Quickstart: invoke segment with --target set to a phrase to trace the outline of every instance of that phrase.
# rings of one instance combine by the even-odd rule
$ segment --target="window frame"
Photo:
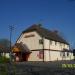
[[[39,39],[39,44],[43,44],[43,39]]]

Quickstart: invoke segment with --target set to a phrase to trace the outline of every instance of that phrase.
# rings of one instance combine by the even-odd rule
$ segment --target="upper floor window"
[[[62,47],[62,45],[64,44],[60,43],[60,47]]]
[[[65,45],[67,46],[65,47],[69,49],[69,45]]]
[[[50,40],[50,45],[52,45],[52,40]]]
[[[43,39],[40,39],[39,42],[39,44],[43,44]]]
[[[57,42],[55,40],[55,45],[57,45]]]
[[[64,49],[65,48],[65,44],[63,44]]]

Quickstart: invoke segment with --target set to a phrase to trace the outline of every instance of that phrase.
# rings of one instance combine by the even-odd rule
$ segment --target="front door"
[[[28,61],[29,55],[31,54],[27,53],[22,53],[22,60],[24,61]]]

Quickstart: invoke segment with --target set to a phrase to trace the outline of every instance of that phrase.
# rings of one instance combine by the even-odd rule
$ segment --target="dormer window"
[[[52,40],[50,40],[50,45],[52,45]]]
[[[57,45],[57,42],[55,40],[55,45]]]

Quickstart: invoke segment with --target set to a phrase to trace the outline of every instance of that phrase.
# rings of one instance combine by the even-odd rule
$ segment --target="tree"
[[[5,58],[9,58],[5,55],[8,53],[10,53],[10,41],[7,39],[0,39],[0,57],[1,55],[0,60],[2,61],[6,61],[7,59]],[[8,56],[9,56],[9,55],[8,54]],[[4,60],[1,60],[2,59]]]
[[[10,41],[7,39],[0,39],[0,45],[4,47],[5,48],[10,48]]]

